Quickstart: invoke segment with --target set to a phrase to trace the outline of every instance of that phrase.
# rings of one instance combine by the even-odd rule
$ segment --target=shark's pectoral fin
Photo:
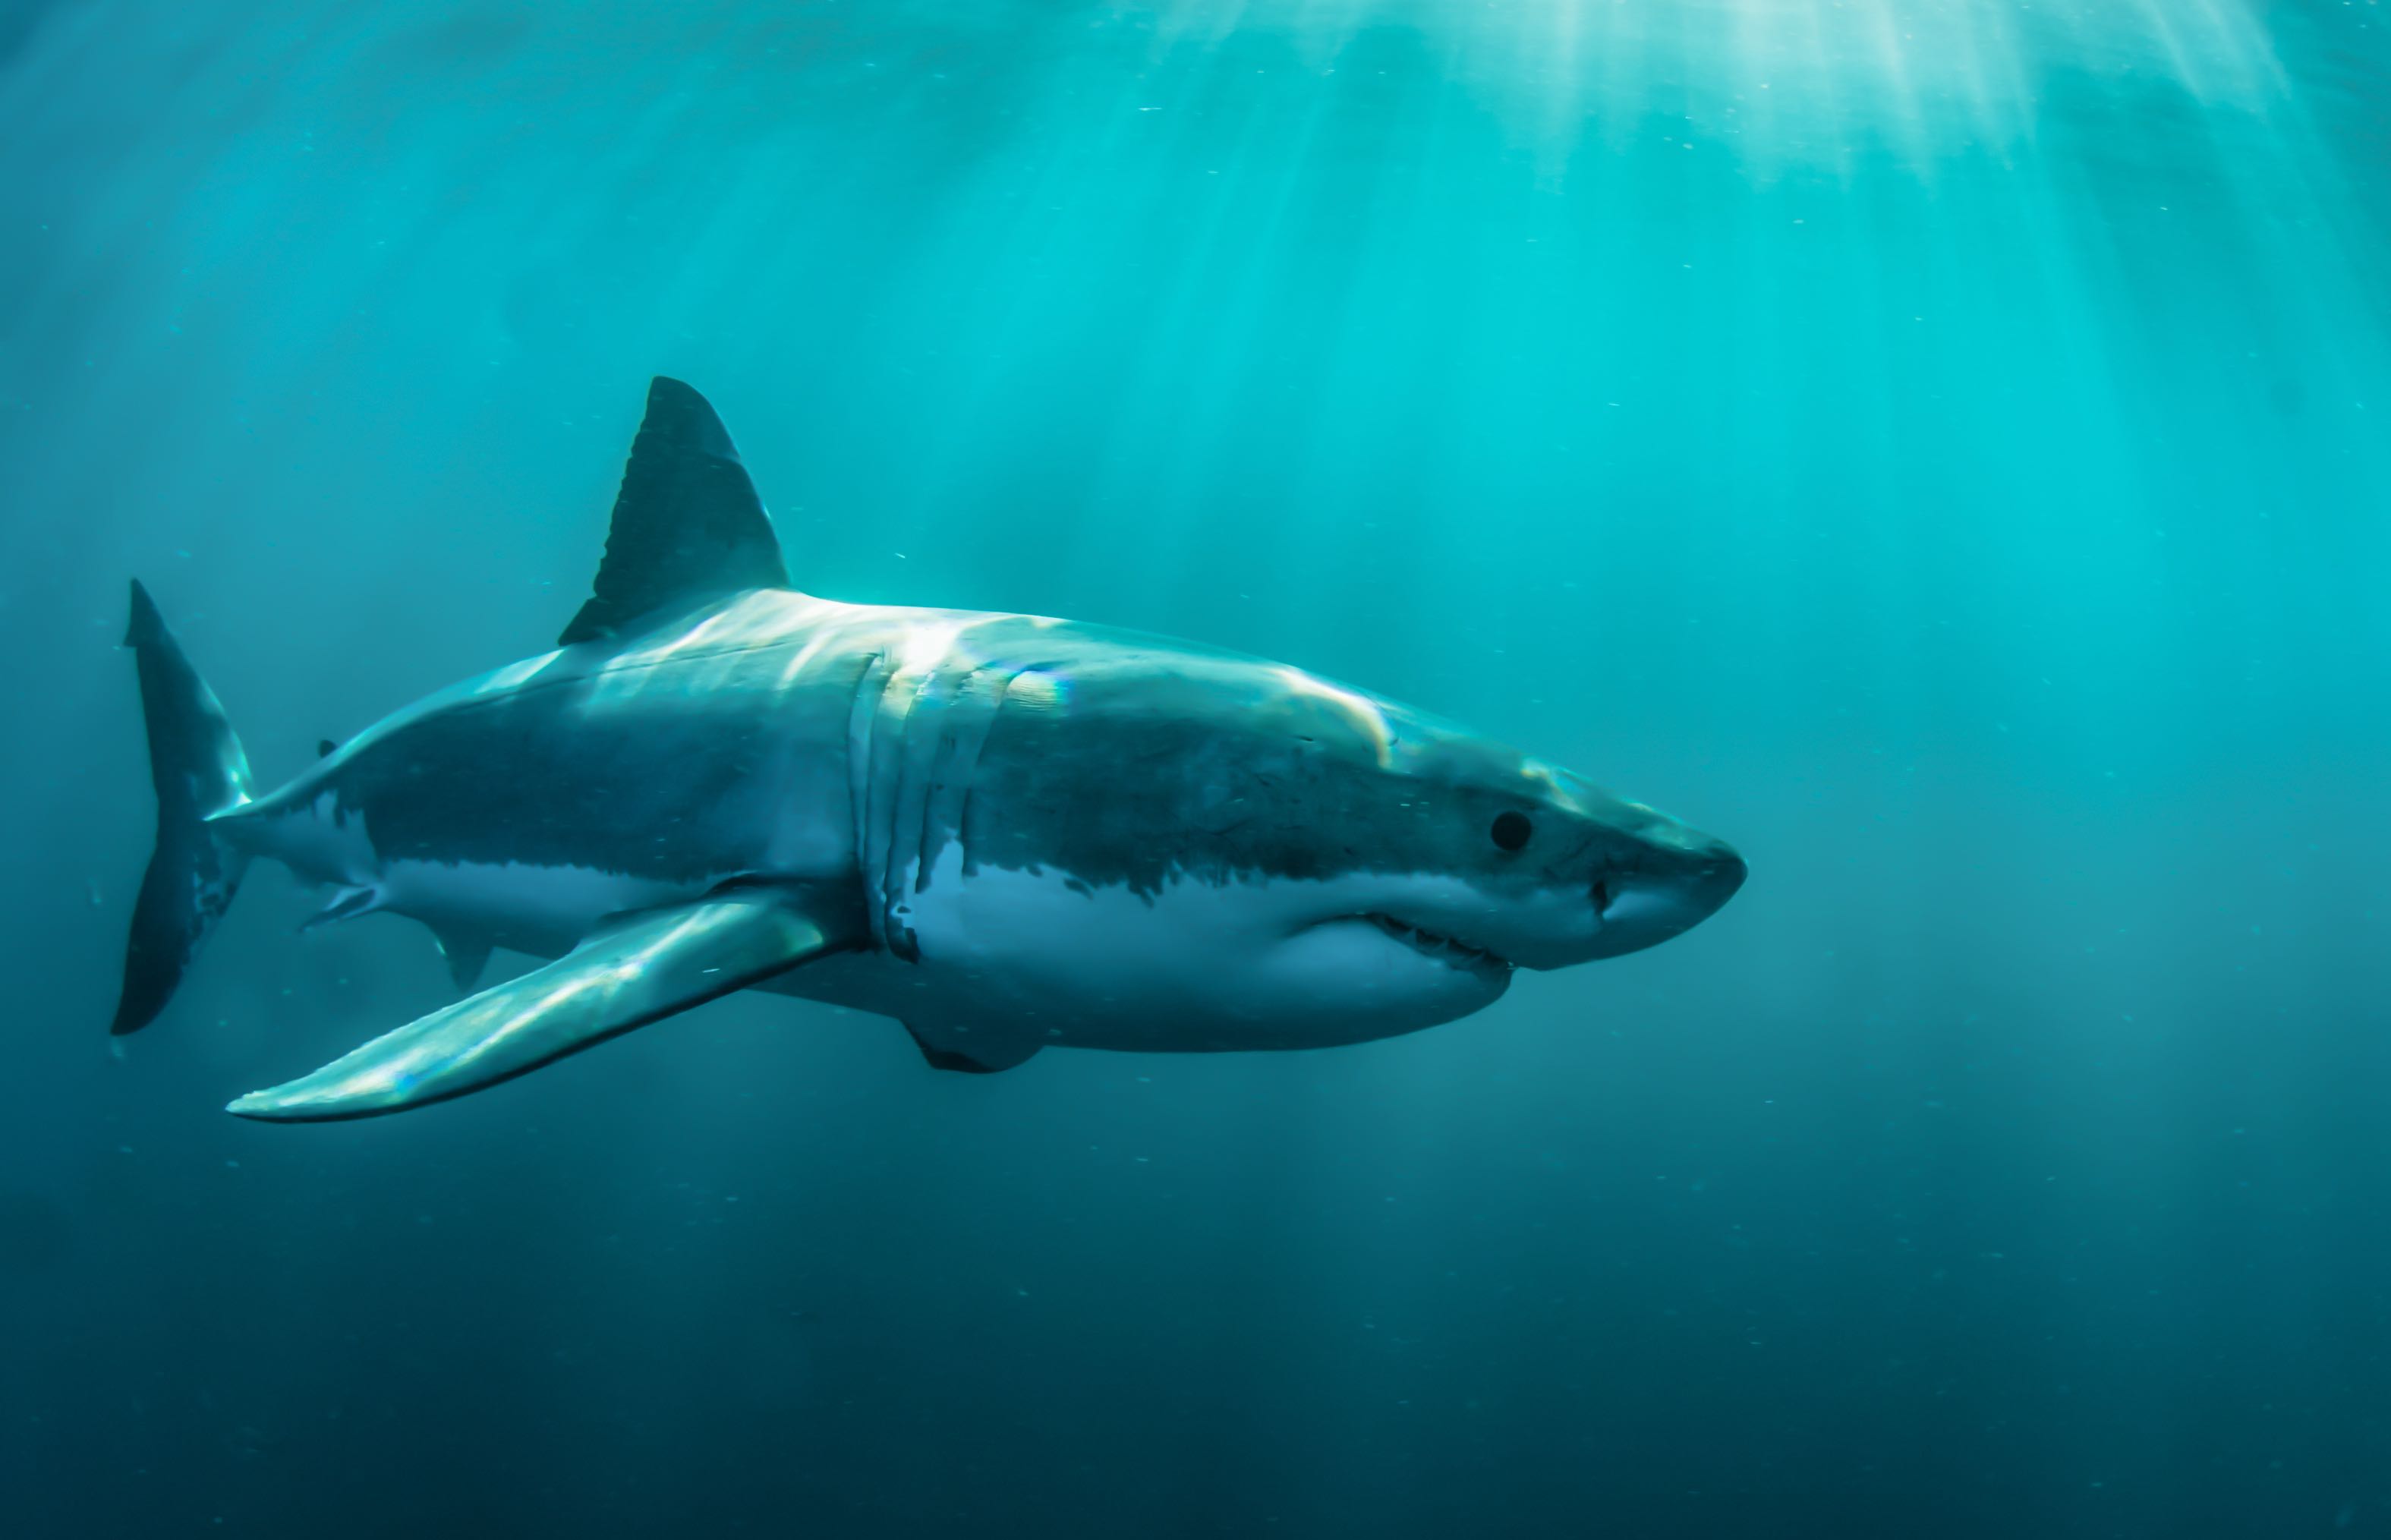
[[[816,893],[772,886],[742,886],[689,904],[630,915],[593,934],[565,957],[392,1031],[304,1078],[234,1100],[227,1110],[265,1121],[310,1121],[353,1119],[405,1110],[473,1092],[643,1025],[729,993],[861,939],[862,921]]]
[[[433,927],[435,943],[447,964],[452,982],[460,991],[470,991],[474,988],[486,967],[495,944],[489,936],[481,932],[443,925]]]
[[[906,1029],[927,1064],[934,1068],[972,1074],[990,1074],[1015,1068],[1035,1055],[1040,1045],[1035,1042],[1007,1036],[974,1033],[952,1029],[927,1029],[906,1023]]]

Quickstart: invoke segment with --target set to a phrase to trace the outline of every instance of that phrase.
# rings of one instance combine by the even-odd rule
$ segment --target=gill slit
[[[1018,670],[1001,664],[978,664],[963,677],[945,713],[924,809],[913,887],[916,894],[927,889],[949,842],[960,845],[964,867],[968,869],[967,816],[980,756]]]
[[[848,771],[853,846],[860,899],[875,943],[885,946],[884,905],[873,874],[880,870],[885,848],[884,827],[874,816],[874,762],[879,715],[895,670],[887,653],[875,653],[868,658],[856,684],[847,724]]]
[[[918,961],[920,951],[913,933],[911,898],[918,875],[932,771],[939,750],[946,711],[955,695],[959,680],[943,654],[917,675],[907,672],[887,692],[894,696],[906,684],[890,735],[885,774],[875,769],[875,788],[886,784],[886,838],[878,871],[885,942],[891,953],[907,961]]]

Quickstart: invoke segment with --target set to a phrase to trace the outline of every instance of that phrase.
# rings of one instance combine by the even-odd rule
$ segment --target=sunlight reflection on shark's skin
[[[161,797],[160,845],[131,942],[118,1030],[152,1019],[252,858],[271,857],[335,891],[323,918],[387,911],[423,920],[467,984],[498,945],[558,960],[377,1039],[311,1075],[233,1103],[241,1115],[297,1121],[368,1116],[458,1096],[730,990],[760,986],[899,1017],[934,1066],[990,1072],[1054,1045],[1175,1053],[1332,1046],[1416,1030],[1479,1011],[1504,994],[1515,967],[1557,968],[1658,945],[1702,921],[1738,888],[1744,864],[1727,845],[1446,720],[1291,666],[1189,643],[1038,616],[839,603],[783,589],[778,542],[722,425],[687,385],[655,381],[594,590],[556,650],[441,692],[367,730],[277,791],[256,796],[232,729],[137,587],[134,632]]]

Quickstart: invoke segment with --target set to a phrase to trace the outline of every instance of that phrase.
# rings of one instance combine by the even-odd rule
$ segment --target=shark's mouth
[[[1514,965],[1497,954],[1449,937],[1408,925],[1386,914],[1373,912],[1360,916],[1387,935],[1425,956],[1455,967],[1475,971],[1508,973]]]

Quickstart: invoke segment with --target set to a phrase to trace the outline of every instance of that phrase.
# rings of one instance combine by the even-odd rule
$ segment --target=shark
[[[263,1121],[325,1121],[394,1113],[469,1094],[737,990],[772,991],[895,1018],[937,1070],[1008,1071],[1050,1047],[1167,1053],[1331,1048],[1410,1033],[1477,1013],[1502,998],[1518,969],[1556,969],[1652,948],[1712,915],[1745,882],[1746,863],[1726,842],[1450,721],[1290,666],[1162,637],[1042,616],[843,602],[797,590],[755,483],[713,407],[687,383],[653,380],[590,592],[550,651],[441,690],[339,744],[279,788],[260,790],[226,713],[137,580],[125,642],[135,655],[157,805],[157,837],[132,916],[113,1033],[156,1021],[256,859],[275,860],[327,895],[316,923],[390,912],[429,926],[461,998],[291,1081],[233,1099],[228,1111]],[[538,964],[484,989],[481,977],[500,948]]]

